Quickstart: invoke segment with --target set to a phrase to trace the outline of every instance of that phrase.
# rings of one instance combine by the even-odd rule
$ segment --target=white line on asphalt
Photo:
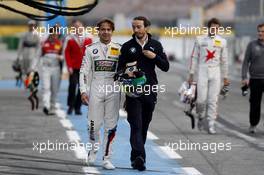
[[[217,127],[219,127],[221,129],[231,133],[245,140],[246,141],[256,145],[256,146],[260,148],[264,148],[264,143],[257,139],[253,137],[247,135],[235,130],[230,129],[221,124],[222,123],[216,122]]]
[[[237,145],[239,144],[236,145],[232,144],[231,147],[245,147],[245,145]]]
[[[181,168],[173,168],[173,171],[177,173],[181,173],[183,175],[202,175],[202,173],[201,173],[196,169],[192,167],[183,167]]]
[[[8,171],[8,172],[12,169],[10,167],[6,166],[0,166],[0,170],[3,171]]]
[[[56,113],[56,115],[60,118],[66,118],[67,115],[66,115],[65,111],[61,109],[57,109],[55,113]]]
[[[165,157],[167,156],[161,153],[161,149],[157,146],[152,146],[151,149],[158,155],[159,155],[160,158],[164,159],[168,159],[168,157]]]
[[[84,167],[82,168],[84,173],[91,174],[100,174],[99,170],[95,167]]]
[[[61,105],[58,103],[57,102],[56,107],[57,107],[56,114],[59,118],[61,118],[60,122],[62,125],[64,127],[68,129],[73,129],[73,125],[71,121],[65,118],[67,117],[67,116],[64,110],[61,109]],[[87,156],[88,154],[85,148],[85,147],[79,145],[75,147],[74,152],[76,158],[79,159],[87,161]],[[81,142],[81,139],[77,131],[73,130],[69,130],[71,131],[66,131],[66,135],[68,136],[70,142],[78,143]],[[91,167],[83,167],[83,171],[86,175],[86,173],[91,174],[91,173],[96,174],[100,174],[100,173],[97,168]]]
[[[159,138],[154,134],[150,131],[148,131],[147,134],[147,139],[152,140],[158,140]]]
[[[64,128],[65,127],[67,129],[72,129],[73,127],[73,126],[70,120],[66,119],[61,119],[60,122]]]
[[[228,132],[232,133],[237,136],[244,139],[245,140],[252,143],[256,143],[257,142],[256,138],[246,135],[238,131],[231,129],[230,129],[226,127],[222,124],[218,122],[216,122],[217,127],[219,127],[219,128]]]
[[[184,110],[185,106],[183,103],[182,103],[176,100],[174,102],[173,100],[173,105],[177,106],[175,107],[183,108]]]
[[[74,148],[75,155],[77,158],[78,159],[86,160],[87,158],[88,153],[87,152],[85,148],[85,147],[78,145],[80,146],[76,146],[75,150]]]
[[[263,148],[264,148],[264,143],[262,142],[263,143],[258,143],[258,147]]]
[[[192,167],[185,167],[181,168],[188,174],[186,175],[202,175],[202,173],[201,173],[196,169]]]
[[[59,103],[55,103],[55,108],[60,109],[61,109],[61,104]]]
[[[178,159],[182,159],[182,158],[179,154],[174,151],[168,146],[155,146],[151,148],[156,152],[156,154],[157,152],[159,156],[163,158]],[[163,153],[165,154],[160,154]],[[164,156],[165,155],[167,156]]]
[[[66,133],[70,141],[73,142],[79,143],[81,140],[80,136],[79,135],[76,131],[66,131]]]
[[[5,132],[0,132],[0,139],[4,139],[5,137]]]
[[[122,117],[126,118],[127,116],[127,112],[125,110],[121,109],[119,111],[119,116]]]
[[[221,122],[216,121],[216,126],[221,129],[233,134],[251,143],[256,144],[260,147],[263,147],[259,141],[255,138],[247,135],[236,130],[227,128],[227,127],[220,123]],[[184,108],[184,104],[181,103],[175,100],[174,102],[173,100],[173,105],[177,106],[177,107],[185,109]],[[226,118],[228,117],[224,117],[222,118]]]

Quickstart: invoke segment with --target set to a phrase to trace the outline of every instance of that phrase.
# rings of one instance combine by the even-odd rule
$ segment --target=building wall
[[[261,16],[261,9],[264,9],[263,5],[262,8],[261,5],[261,0],[239,0],[241,1],[236,1],[235,24],[236,36],[240,37],[243,36],[249,36],[253,38],[257,37],[256,36],[256,31],[257,33],[256,27],[258,24],[264,22],[263,19],[263,13]],[[262,0],[263,2],[264,2],[264,0]]]

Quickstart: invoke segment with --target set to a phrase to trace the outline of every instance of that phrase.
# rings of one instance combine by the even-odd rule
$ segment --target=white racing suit
[[[47,54],[42,58],[43,60],[42,74],[43,82],[43,102],[44,106],[51,110],[54,113],[57,96],[57,94],[59,89],[60,77],[60,71],[59,60],[55,57],[59,56],[56,54]]]
[[[55,106],[57,97],[58,89],[59,91],[60,75],[61,77],[60,70],[59,60],[58,58],[61,54],[62,46],[61,42],[57,39],[55,44],[51,44],[48,40],[42,43],[42,45],[39,51],[39,55],[38,59],[34,59],[32,65],[32,69],[35,70],[38,66],[40,62],[41,68],[40,68],[42,73],[41,75],[42,81],[43,99],[43,103],[44,107],[45,107],[53,113],[54,111],[55,113]]]
[[[90,143],[93,144],[93,148],[92,150],[95,155],[97,151],[94,145],[99,143],[100,143],[99,132],[103,123],[104,125],[104,136],[103,147],[104,155],[103,160],[110,159],[111,155],[111,146],[113,142],[115,135],[119,114],[120,96],[120,92],[106,92],[107,87],[114,87],[114,84],[118,84],[114,80],[114,76],[116,72],[117,68],[118,61],[121,45],[111,42],[107,45],[100,42],[96,42],[86,48],[85,55],[82,61],[80,72],[80,89],[81,93],[87,93],[89,97],[88,123],[88,127],[90,139]]]
[[[227,78],[228,72],[227,49],[227,43],[225,39],[217,35],[213,39],[207,35],[198,36],[195,42],[191,57],[190,74],[194,74],[197,68],[198,77],[197,84],[197,106],[196,106],[198,117],[201,119],[207,117],[209,123],[209,127],[213,125],[217,116],[218,98],[221,87],[221,78]],[[222,76],[220,75],[222,70]]]
[[[37,53],[40,45],[40,41],[39,37],[36,33],[32,32],[28,32],[20,39],[18,49],[18,58],[20,61],[20,63],[22,71],[22,75],[24,75],[25,76],[30,70],[32,66],[32,60],[37,58]]]

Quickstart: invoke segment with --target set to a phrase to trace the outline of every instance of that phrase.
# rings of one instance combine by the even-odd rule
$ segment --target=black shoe
[[[73,110],[73,108],[69,107],[67,111],[67,114],[70,115],[72,114]]]
[[[80,109],[76,110],[75,111],[75,115],[82,115],[82,113]]]
[[[145,162],[143,158],[140,156],[138,156],[132,163],[131,165],[133,169],[138,169],[136,170],[142,171],[146,170]]]
[[[135,160],[133,161],[131,161],[131,166],[133,169],[137,169],[137,167],[135,165]]]
[[[49,111],[47,107],[45,107],[44,106],[43,111],[45,115],[49,115]]]

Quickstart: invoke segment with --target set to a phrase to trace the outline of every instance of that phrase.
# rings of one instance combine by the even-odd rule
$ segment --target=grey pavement
[[[231,67],[232,73],[232,80],[229,96],[225,99],[220,99],[219,104],[219,114],[216,135],[209,135],[204,131],[201,132],[196,129],[192,130],[190,124],[190,120],[183,112],[183,104],[180,103],[177,94],[178,89],[181,83],[186,79],[187,75],[185,67],[180,64],[173,63],[168,73],[159,72],[159,83],[167,85],[165,94],[159,94],[158,101],[151,125],[150,130],[159,138],[155,142],[162,146],[169,144],[169,143],[177,145],[181,142],[186,144],[191,143],[210,145],[211,147],[207,149],[188,150],[180,150],[173,147],[182,158],[176,161],[183,167],[194,167],[204,175],[262,175],[264,171],[264,133],[263,118],[258,127],[257,134],[253,135],[248,134],[248,112],[249,108],[248,97],[242,97],[239,83],[240,79],[235,67]],[[42,114],[41,110],[31,112],[27,101],[25,100],[26,92],[20,89],[6,89],[0,91],[0,174],[77,174],[82,174],[83,163],[76,159],[73,152],[69,151],[47,151],[40,153],[33,149],[33,142],[47,142],[47,140],[55,142],[68,142],[65,130],[61,125],[58,118],[54,117],[47,117]],[[15,77],[11,69],[11,64],[15,57],[15,52],[9,53],[7,52],[2,54],[3,64],[0,64],[0,74],[2,79],[9,79]],[[214,149],[216,145],[224,145],[224,150],[220,149]],[[264,110],[264,105],[262,105],[262,117]]]
[[[248,134],[248,129],[249,125],[248,112],[249,108],[248,97],[242,97],[240,87],[239,81],[233,80],[231,86],[229,96],[225,99],[219,99],[219,112],[217,132],[219,132],[215,135],[210,135],[205,131],[200,132],[198,129],[191,130],[190,119],[183,114],[184,106],[179,102],[179,98],[177,95],[177,91],[182,82],[186,79],[187,73],[181,65],[177,64],[172,64],[169,73],[159,73],[159,84],[166,84],[166,93],[162,94],[159,94],[158,102],[151,126],[150,130],[160,138],[157,142],[158,144],[163,145],[169,142],[179,144],[180,141],[186,143],[205,143],[209,144],[216,143],[227,144],[231,145],[231,150],[226,148],[224,151],[220,149],[215,153],[211,153],[215,151],[201,150],[176,150],[183,158],[179,160],[181,165],[185,167],[190,166],[194,167],[205,175],[259,175],[263,174],[264,168],[264,133],[263,118],[258,127],[257,134],[254,135]],[[262,112],[264,112],[264,105],[262,105]]]
[[[0,65],[0,80],[3,79],[14,79],[15,75],[16,75],[12,69],[12,67],[11,67],[13,62],[17,57],[17,53],[16,51],[0,50],[1,54],[0,55],[1,64]]]
[[[71,150],[63,150],[60,148],[55,149],[52,151],[45,150],[41,154],[39,149],[35,148],[36,143],[44,143],[53,142],[54,144],[59,143],[69,143],[65,130],[59,122],[59,118],[54,116],[44,116],[41,110],[35,111],[30,111],[30,104],[25,98],[26,92],[20,89],[15,90],[0,90],[0,168],[0,174],[6,175],[10,174],[27,175],[63,175],[82,174],[83,163],[77,160]]]

